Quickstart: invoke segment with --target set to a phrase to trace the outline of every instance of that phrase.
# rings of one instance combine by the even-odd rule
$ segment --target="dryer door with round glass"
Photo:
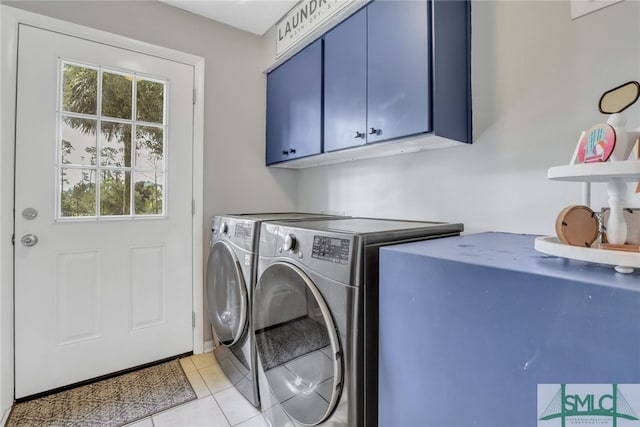
[[[247,290],[240,264],[237,258],[228,244],[222,241],[218,241],[212,247],[207,266],[207,305],[213,332],[222,345],[231,346],[235,344],[244,336],[247,319]]]
[[[265,269],[258,282],[254,294],[253,321],[258,357],[270,388],[269,393],[294,420],[304,425],[317,425],[329,417],[339,399],[343,381],[340,345],[330,310],[317,287],[303,271],[294,265],[282,262],[275,262]]]

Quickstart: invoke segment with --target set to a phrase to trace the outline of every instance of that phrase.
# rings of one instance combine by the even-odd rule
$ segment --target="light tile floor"
[[[268,427],[258,409],[252,406],[232,385],[225,376],[212,353],[212,352],[196,355],[181,359],[182,366],[196,394],[198,399],[162,412],[129,425],[126,427],[174,427],[178,426],[191,427]]]

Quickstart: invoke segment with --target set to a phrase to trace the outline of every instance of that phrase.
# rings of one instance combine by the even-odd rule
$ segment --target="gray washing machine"
[[[402,221],[361,218],[345,218],[328,221],[312,220],[293,223],[277,222],[263,222],[259,246],[258,281],[255,287],[252,318],[258,361],[257,367],[263,414],[272,427],[323,425],[327,426],[372,427],[377,425],[378,263],[380,246],[457,235],[464,229],[462,224]]]
[[[206,275],[206,293],[207,310],[214,338],[219,343],[214,350],[214,354],[225,375],[247,400],[258,408],[260,404],[255,365],[256,361],[254,341],[250,332],[251,298],[256,279],[257,253],[261,222],[270,220],[291,221],[313,218],[330,218],[334,216],[305,213],[257,213],[255,214],[234,214],[215,216],[212,222],[211,249],[207,264]]]

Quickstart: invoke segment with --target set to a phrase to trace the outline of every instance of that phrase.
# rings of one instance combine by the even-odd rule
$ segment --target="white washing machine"
[[[331,218],[327,215],[300,213],[259,213],[257,214],[235,214],[216,216],[212,222],[211,249],[207,265],[205,290],[208,314],[215,340],[219,343],[214,350],[214,354],[225,375],[247,400],[258,408],[260,404],[255,365],[256,361],[254,341],[251,334],[251,306],[252,290],[256,281],[257,252],[261,222],[270,220],[291,221],[313,218]]]
[[[462,224],[455,224],[355,218],[329,220],[309,220],[295,223],[275,222],[263,223],[260,240],[257,283],[254,292],[252,321],[258,360],[258,375],[263,414],[272,427],[323,425],[327,426],[372,427],[377,425],[378,252],[381,246],[440,237],[459,235],[463,228]]]

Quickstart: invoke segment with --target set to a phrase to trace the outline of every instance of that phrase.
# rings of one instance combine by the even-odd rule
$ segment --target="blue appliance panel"
[[[431,132],[430,107],[430,60],[429,37],[430,31],[428,2],[418,1],[377,1],[367,5],[368,21],[368,142],[375,142],[427,132]]]
[[[267,77],[267,144],[266,161],[267,165],[283,161],[321,153],[322,93],[322,40],[318,40],[269,73]]]
[[[324,151],[328,152],[365,144],[367,128],[366,118],[367,98],[367,22],[366,9],[362,9],[325,35],[324,68]]]
[[[612,267],[553,257],[534,251],[534,236],[499,233],[479,234],[398,245],[380,249],[379,425],[383,427],[400,426],[493,426],[538,426],[537,384],[609,384],[640,383],[640,273],[625,275],[615,273]]]

